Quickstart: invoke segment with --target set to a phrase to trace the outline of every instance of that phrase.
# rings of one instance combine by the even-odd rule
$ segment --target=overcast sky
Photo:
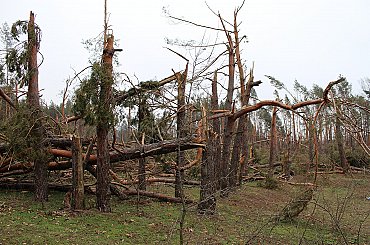
[[[268,98],[272,89],[264,75],[272,75],[291,88],[295,79],[309,87],[314,83],[325,87],[329,81],[334,80],[341,74],[350,81],[356,94],[361,92],[360,80],[370,76],[370,0],[246,0],[245,6],[239,16],[241,34],[248,36],[248,42],[243,47],[243,57],[248,67],[255,61],[255,78],[264,81],[264,85],[257,89],[257,93],[263,98]],[[165,38],[189,40],[202,38],[205,30],[185,24],[176,24],[165,17],[162,10],[165,6],[173,15],[207,25],[218,27],[219,21],[208,9],[203,0],[153,0],[149,1],[139,0],[132,1],[108,0],[108,10],[110,14],[110,22],[116,39],[120,39],[120,48],[124,51],[118,54],[121,65],[118,70],[131,76],[136,75],[140,81],[164,78],[172,74],[172,70],[182,70],[185,62],[164,48],[166,45]],[[103,12],[104,0],[54,0],[50,1],[40,0],[14,0],[10,1],[2,1],[0,11],[0,23],[6,22],[10,25],[18,19],[27,20],[31,9],[36,15],[36,21],[42,30],[41,50],[45,59],[40,71],[40,86],[43,90],[43,98],[47,101],[60,102],[65,80],[88,65],[88,54],[81,43],[84,40],[97,36],[103,29]],[[243,1],[209,0],[208,4],[215,10],[220,12],[227,20],[231,18],[234,8]]]

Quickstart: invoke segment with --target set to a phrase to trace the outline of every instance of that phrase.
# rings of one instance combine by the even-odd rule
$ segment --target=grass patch
[[[367,176],[358,175],[352,178],[341,175],[319,177],[319,187],[314,196],[314,200],[303,213],[291,222],[283,223],[274,222],[273,218],[295,195],[301,191],[300,187],[281,184],[278,189],[274,190],[259,187],[256,182],[246,183],[225,199],[217,198],[217,213],[212,216],[197,215],[196,204],[187,206],[187,214],[185,220],[184,239],[187,244],[299,244],[337,244],[343,242],[344,236],[348,244],[365,244],[370,243],[369,236],[370,218],[365,218],[369,211],[370,202],[365,198],[370,188],[370,184]],[[79,212],[71,212],[62,210],[64,193],[50,192],[49,202],[42,205],[34,202],[32,192],[19,192],[7,190],[0,190],[0,227],[1,233],[0,244],[179,244],[179,221],[181,213],[181,205],[162,202],[144,198],[140,198],[139,204],[135,198],[123,202],[113,198],[112,203],[113,212],[108,214],[99,213],[94,207],[95,197],[90,195],[86,196],[89,209]],[[157,184],[150,186],[151,190],[163,193],[173,194],[173,186]],[[185,194],[195,200],[199,197],[199,189],[194,187],[185,188]],[[335,224],[339,221],[339,229]],[[362,227],[358,236],[360,226]]]

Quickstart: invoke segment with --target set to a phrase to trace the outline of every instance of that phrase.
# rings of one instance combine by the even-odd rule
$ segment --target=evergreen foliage
[[[37,115],[41,115],[35,110],[30,110],[25,102],[21,102],[18,107],[18,110],[15,112],[8,118],[4,121],[0,123],[0,130],[3,134],[9,144],[9,152],[13,157],[19,161],[28,162],[32,162],[36,159],[47,162],[50,158],[50,155],[45,151],[35,151],[34,148],[35,146],[39,146],[44,143],[43,140],[44,136],[37,134],[33,134],[30,132],[37,129],[38,125],[42,127],[43,123],[36,123],[39,122],[43,122],[47,119],[44,117],[38,118]]]
[[[101,85],[109,82],[110,86],[114,83],[113,79],[109,78],[104,70],[105,68],[98,63],[94,63],[92,67],[90,78],[83,80],[80,86],[75,93],[74,100],[73,111],[76,115],[81,116],[85,119],[85,123],[89,125],[97,125],[99,120],[104,122],[107,118],[109,122],[108,127],[114,124],[114,118],[113,111],[101,105],[100,104]]]

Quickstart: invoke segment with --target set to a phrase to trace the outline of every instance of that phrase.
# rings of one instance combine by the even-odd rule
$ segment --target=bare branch
[[[213,30],[218,31],[225,31],[222,29],[212,27],[199,24],[198,24],[194,22],[183,19],[169,15],[168,16],[169,18],[177,20],[183,22],[194,25],[195,26],[199,27]],[[227,32],[232,32],[230,31],[229,31]]]
[[[10,97],[4,92],[2,88],[0,88],[0,97],[2,97],[11,107],[16,108],[15,104],[14,103]]]

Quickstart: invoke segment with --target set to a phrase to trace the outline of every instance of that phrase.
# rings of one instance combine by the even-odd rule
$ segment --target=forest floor
[[[352,177],[336,174],[318,176],[318,187],[307,209],[295,220],[287,223],[276,223],[273,218],[305,187],[280,183],[278,189],[271,190],[261,187],[257,181],[245,183],[226,199],[217,198],[217,213],[211,216],[197,215],[196,204],[187,205],[184,227],[184,244],[370,244],[370,200],[366,200],[370,195],[370,180],[369,175],[356,174]],[[113,212],[108,214],[99,213],[94,207],[94,195],[87,195],[86,200],[87,210],[75,212],[63,210],[64,192],[50,192],[49,202],[42,205],[34,202],[32,193],[25,191],[0,190],[0,244],[179,244],[179,222],[181,215],[182,205],[156,201],[151,199],[133,197],[125,201],[120,201],[114,197],[112,201]],[[172,185],[152,184],[150,190],[165,193],[173,193]],[[199,187],[185,187],[186,196],[198,201]],[[292,181],[303,182],[303,176],[295,176]]]

